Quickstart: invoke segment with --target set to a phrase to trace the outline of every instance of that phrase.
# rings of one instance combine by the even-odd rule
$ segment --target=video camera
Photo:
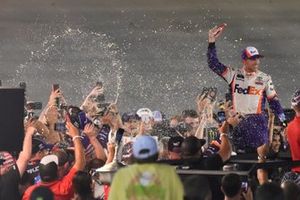
[[[180,122],[175,128],[175,130],[179,132],[179,133],[183,135],[187,132],[191,131],[193,128],[192,126],[184,122]]]
[[[42,108],[42,102],[28,101],[26,104],[26,109],[29,110],[41,110]]]

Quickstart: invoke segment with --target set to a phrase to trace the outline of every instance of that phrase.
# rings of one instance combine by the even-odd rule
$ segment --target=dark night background
[[[227,88],[225,82],[208,69],[206,61],[207,35],[208,29],[224,21],[229,25],[217,44],[219,57],[224,64],[236,67],[241,67],[240,53],[245,46],[256,46],[265,57],[261,64],[261,70],[271,75],[277,91],[284,107],[289,107],[291,94],[299,87],[300,45],[300,1],[294,0],[283,1],[279,0],[164,0],[20,0],[0,0],[0,78],[4,87],[16,87],[21,80],[27,83],[27,94],[29,99],[46,103],[52,83],[59,83],[69,103],[79,105],[97,81],[103,80],[108,100],[114,100],[119,92],[118,104],[122,112],[145,107],[155,110],[161,110],[167,114],[176,114],[186,108],[194,108],[195,98],[204,86],[216,86],[219,90],[218,99],[223,98]]]

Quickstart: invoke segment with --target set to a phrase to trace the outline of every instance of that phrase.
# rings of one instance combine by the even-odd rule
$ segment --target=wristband
[[[82,139],[82,136],[74,136],[72,139],[73,143],[77,138]]]

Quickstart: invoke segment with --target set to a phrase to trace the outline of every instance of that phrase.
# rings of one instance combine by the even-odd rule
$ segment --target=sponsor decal
[[[239,80],[240,80],[244,81],[244,75],[240,74],[237,74],[237,75],[236,79]]]
[[[263,82],[259,81],[256,81],[255,84],[258,85],[263,85]]]
[[[257,89],[256,87],[252,86],[248,86],[247,88],[243,88],[238,85],[240,84],[235,84],[234,91],[236,93],[248,95],[262,95],[263,93],[263,89]]]

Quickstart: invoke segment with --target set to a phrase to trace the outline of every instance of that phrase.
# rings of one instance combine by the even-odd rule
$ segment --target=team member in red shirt
[[[287,136],[290,147],[292,158],[292,160],[300,160],[300,90],[297,90],[293,96],[291,104],[292,104],[292,107],[296,113],[296,115],[294,119],[288,124],[287,131]],[[300,174],[300,166],[292,168],[292,172],[293,171]]]
[[[67,121],[66,126],[68,130],[68,134],[72,139],[74,144],[75,158],[75,162],[73,166],[67,174],[63,178],[59,179],[58,172],[58,157],[55,155],[49,155],[42,158],[40,162],[39,169],[41,179],[41,183],[36,184],[28,188],[25,192],[23,196],[23,200],[29,200],[32,192],[36,187],[43,186],[49,188],[54,194],[54,200],[68,200],[72,198],[74,194],[72,186],[72,180],[75,175],[77,171],[83,170],[85,166],[85,161],[84,150],[81,141],[81,137],[78,129],[69,121]]]

